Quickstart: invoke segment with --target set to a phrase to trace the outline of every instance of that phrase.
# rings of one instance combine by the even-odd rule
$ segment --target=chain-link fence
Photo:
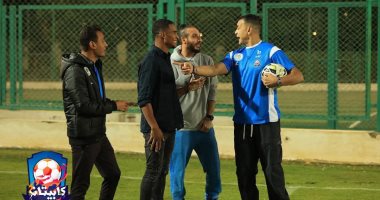
[[[287,52],[304,74],[307,84],[295,91],[279,90],[280,98],[289,99],[280,102],[283,111],[288,117],[297,118],[324,119],[325,126],[332,128],[356,128],[363,125],[363,121],[370,119],[371,97],[377,94],[370,89],[371,79],[371,68],[366,56],[368,52],[366,47],[372,45],[368,41],[373,38],[366,38],[368,30],[373,25],[365,23],[367,10],[365,2],[348,4],[344,3],[321,3],[263,4],[264,19],[267,19],[267,27],[264,34],[268,40],[273,42]],[[289,103],[294,100],[298,103]],[[378,13],[373,13],[374,17]],[[377,63],[372,63],[374,67]],[[376,78],[371,81],[376,82]]]
[[[82,0],[4,1],[0,7],[0,53],[0,90],[0,108],[15,109],[62,109],[61,83],[59,78],[60,54],[79,51],[78,32],[84,23],[95,23],[101,25],[105,32],[108,45],[107,55],[104,59],[104,75],[106,82],[107,95],[113,99],[125,99],[129,101],[136,101],[137,65],[152,43],[151,27],[154,20],[163,17],[172,18],[178,24],[184,22],[196,25],[204,35],[203,40],[202,52],[211,56],[218,63],[228,52],[239,47],[234,34],[237,17],[249,13],[256,13],[262,16],[264,21],[263,38],[284,50],[304,74],[305,84],[279,89],[279,100],[283,115],[282,121],[285,126],[294,127],[359,129],[376,129],[376,89],[375,84],[377,80],[377,32],[378,16],[377,1],[372,1],[370,19],[368,15],[368,2],[344,3],[349,1],[332,2],[328,0],[319,0],[314,3],[307,0],[282,1],[274,0],[240,0],[236,1],[224,0],[213,1],[209,0],[148,1],[134,0]],[[219,114],[233,115],[231,76],[220,76],[217,99],[217,110]],[[371,30],[371,39],[367,34]]]
[[[60,61],[62,53],[79,52],[79,42],[78,37],[80,29],[83,24],[99,24],[105,32],[108,44],[107,55],[104,59],[104,75],[107,86],[111,86],[107,95],[130,101],[136,101],[135,83],[137,79],[137,64],[142,58],[152,43],[151,26],[153,19],[153,4],[143,3],[131,4],[99,4],[104,2],[100,2],[93,4],[83,1],[76,5],[71,5],[66,2],[64,5],[42,5],[38,2],[25,4],[20,3],[16,6],[12,3],[7,4],[6,15],[8,19],[6,29],[10,30],[5,36],[9,43],[6,47],[7,57],[6,79],[8,84],[3,105],[13,108],[61,109],[62,105],[61,86],[59,75]]]

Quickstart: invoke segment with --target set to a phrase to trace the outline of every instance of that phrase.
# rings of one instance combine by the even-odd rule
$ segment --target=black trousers
[[[248,125],[234,124],[234,141],[236,165],[237,169],[236,172],[238,180],[238,185],[242,200],[259,200],[259,192],[256,183],[256,176],[258,172],[258,161],[260,160],[266,181],[269,198],[271,200],[288,200],[289,196],[286,190],[283,170],[281,165],[282,159],[282,150],[280,132],[280,122],[271,122],[271,123],[255,125]]]
[[[140,200],[163,200],[164,193],[166,181],[166,175],[168,174],[168,170],[171,156],[173,150],[175,138],[175,132],[168,133],[164,133],[165,140],[162,144],[160,151],[156,152],[150,149],[150,145],[148,142],[150,137],[150,133],[144,133],[145,143],[146,167],[145,173],[142,179],[140,191]]]
[[[114,196],[120,177],[121,173],[115,157],[114,150],[106,136],[105,136],[99,141],[93,144],[85,145],[71,145],[72,151],[72,156],[73,162],[72,166],[73,170],[73,179],[72,177],[70,200],[81,200],[85,199],[85,195],[90,185],[90,176],[94,163],[97,168],[100,174],[103,178],[99,199],[104,200],[112,200]]]

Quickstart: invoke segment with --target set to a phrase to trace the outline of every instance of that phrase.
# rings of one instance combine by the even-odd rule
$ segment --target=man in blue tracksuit
[[[256,185],[256,175],[258,172],[258,161],[260,160],[265,176],[268,192],[269,200],[288,200],[289,196],[285,187],[285,179],[281,163],[282,161],[282,151],[280,131],[280,112],[277,99],[277,87],[297,84],[303,81],[303,75],[282,50],[270,43],[262,41],[260,36],[261,30],[261,17],[249,14],[241,17],[238,21],[235,35],[239,40],[239,44],[245,46],[227,54],[223,61],[213,66],[194,66],[189,62],[182,64],[182,69],[185,74],[190,73],[209,76],[232,73],[232,78],[235,114],[233,118],[234,124],[234,140],[236,167],[236,171],[240,193],[243,200],[259,200],[259,191]],[[267,73],[262,76],[261,73],[264,67],[271,63],[277,63],[283,65],[289,74],[281,78]]]
[[[205,199],[217,199],[221,190],[220,167],[217,144],[212,122],[215,102],[215,93],[217,82],[217,77],[204,77],[188,75],[184,75],[179,66],[172,64],[176,81],[177,91],[180,97],[180,102],[184,120],[184,128],[176,132],[174,147],[170,163],[170,180],[172,196],[174,200],[183,200],[186,193],[184,185],[184,180],[185,170],[193,149],[196,152],[206,174],[206,178]],[[171,61],[184,62],[191,62],[195,65],[212,65],[213,61],[210,56],[200,53],[200,50],[202,41],[201,34],[196,27],[189,25],[185,25],[180,28],[181,45],[174,50],[171,56]]]

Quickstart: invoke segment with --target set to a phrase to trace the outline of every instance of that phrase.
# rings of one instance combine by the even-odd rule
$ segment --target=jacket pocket
[[[72,137],[76,137],[78,136],[77,123],[77,116],[75,115],[66,115],[67,117],[67,122],[66,120],[67,128],[67,136]]]
[[[91,118],[77,117],[77,136],[75,137],[80,138],[87,138],[92,136],[96,134],[91,130]]]
[[[70,115],[66,114],[67,118],[66,124],[67,122],[67,128],[72,129],[74,129],[76,126],[76,116],[74,115]]]

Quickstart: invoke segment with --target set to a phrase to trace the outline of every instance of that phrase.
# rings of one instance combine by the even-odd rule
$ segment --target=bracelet
[[[193,69],[192,74],[196,74],[197,71],[195,66],[193,66]]]
[[[214,116],[209,114],[207,114],[206,117],[207,118],[211,121],[214,119]]]
[[[280,87],[282,84],[281,77],[278,77],[277,83],[277,87]]]

